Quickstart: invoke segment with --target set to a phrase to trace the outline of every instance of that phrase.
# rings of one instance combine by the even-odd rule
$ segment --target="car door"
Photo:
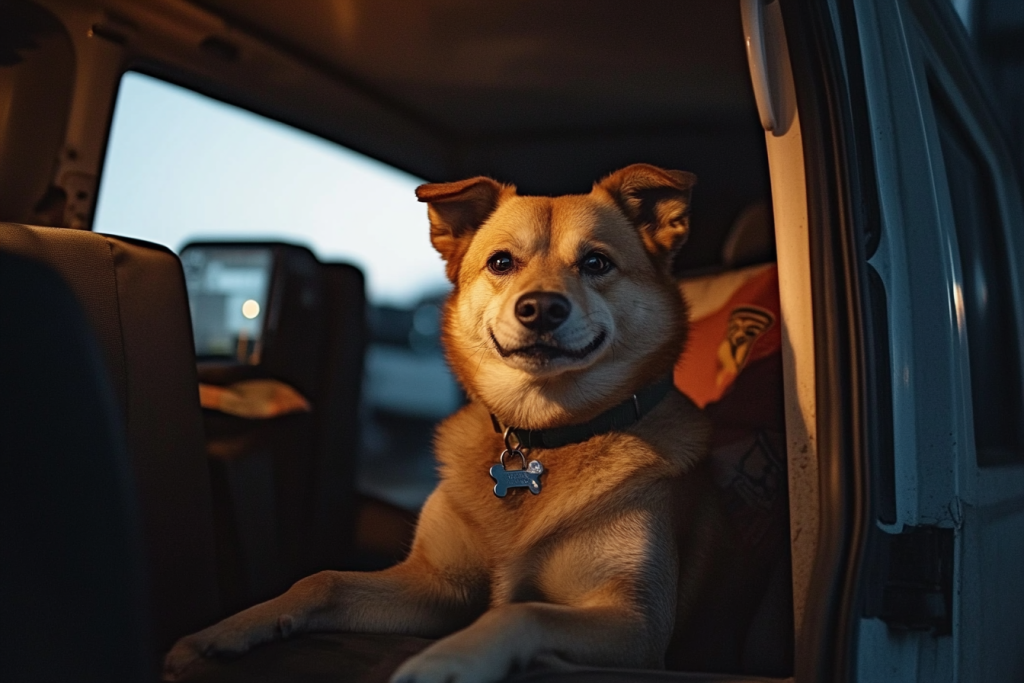
[[[859,625],[858,680],[971,681],[1020,680],[1024,673],[1024,655],[1019,648],[1024,618],[1024,445],[1021,392],[1024,242],[1020,184],[993,103],[965,31],[949,3],[920,0],[856,0],[855,10],[879,204],[879,239],[867,262],[875,293],[871,302],[886,327],[892,412],[891,481],[882,483],[876,517],[876,587]]]

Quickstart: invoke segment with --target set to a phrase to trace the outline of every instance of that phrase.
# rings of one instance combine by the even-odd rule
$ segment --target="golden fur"
[[[454,289],[446,306],[442,336],[450,364],[470,396],[470,403],[439,426],[435,446],[442,480],[423,508],[409,558],[393,568],[373,573],[323,572],[301,581],[283,595],[179,641],[167,657],[165,675],[172,679],[203,655],[243,652],[258,643],[312,630],[387,632],[443,638],[401,666],[392,680],[404,682],[492,682],[542,656],[595,665],[662,667],[676,621],[683,620],[713,562],[717,517],[709,481],[701,464],[709,430],[697,407],[674,390],[631,429],[596,436],[583,443],[529,453],[544,462],[543,489],[539,496],[514,488],[504,499],[494,496],[488,470],[505,446],[490,417],[520,428],[540,429],[585,422],[669,373],[686,337],[686,308],[671,274],[671,259],[687,235],[691,174],[635,164],[604,179],[587,196],[520,197],[513,188],[486,178],[422,186],[416,194],[429,204],[432,242],[444,258]],[[553,329],[534,330],[523,323],[516,306],[525,292],[560,293],[572,306],[567,318]],[[615,265],[606,272],[584,267],[595,252]],[[497,255],[507,255],[512,266],[500,273],[490,266]]]

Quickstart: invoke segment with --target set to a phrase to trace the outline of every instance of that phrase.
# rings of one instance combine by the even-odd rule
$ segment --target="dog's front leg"
[[[390,683],[490,683],[503,680],[510,672],[523,668],[542,655],[551,655],[567,661],[598,665],[640,666],[657,668],[663,666],[663,652],[652,649],[650,642],[644,642],[648,631],[639,615],[619,606],[574,607],[544,603],[517,603],[500,606],[487,612],[471,626],[439,641],[404,663],[393,675]]]
[[[199,632],[180,639],[166,656],[164,668],[164,680],[176,680],[199,659],[211,656],[230,656],[244,653],[256,645],[303,632],[336,631],[403,634],[435,637],[447,634],[467,624],[487,607],[487,577],[474,546],[473,536],[447,503],[443,492],[439,488],[424,505],[410,556],[399,565],[379,572],[347,572],[325,571],[301,580],[281,596],[247,609]]]
[[[552,656],[575,664],[651,668],[663,668],[665,651],[674,625],[676,552],[663,517],[644,510],[626,512],[619,519],[564,540],[550,551],[532,582],[551,602],[523,602],[495,606],[467,628],[435,643],[403,664],[393,675],[391,683],[489,683],[502,680],[511,671],[524,667],[541,656]]]

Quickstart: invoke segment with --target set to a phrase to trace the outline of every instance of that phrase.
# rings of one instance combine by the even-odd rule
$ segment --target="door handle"
[[[742,20],[749,68],[760,120],[764,129],[779,136],[787,132],[794,116],[796,108],[787,46],[780,8],[780,0],[740,0]]]

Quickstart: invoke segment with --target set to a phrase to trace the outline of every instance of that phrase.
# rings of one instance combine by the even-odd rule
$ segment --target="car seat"
[[[314,413],[317,451],[315,502],[311,539],[314,550],[310,570],[344,566],[352,552],[357,511],[356,482],[358,451],[361,442],[360,407],[368,332],[364,274],[357,267],[343,263],[323,263],[328,313],[327,355],[318,399],[321,409]]]
[[[167,249],[147,242],[77,230],[0,223],[0,253],[12,254],[44,264],[62,277],[78,300],[97,339],[111,383],[138,494],[155,660],[178,638],[211,623],[221,615],[216,576],[209,476],[203,449],[203,435],[190,322],[182,270],[177,257]]]
[[[682,278],[681,288],[691,307],[689,340],[675,368],[675,385],[705,411],[714,426],[709,463],[728,518],[735,557],[708,588],[691,632],[678,634],[687,645],[669,653],[669,668],[709,671],[726,670],[755,674],[788,675],[792,669],[793,629],[785,428],[781,351],[781,321],[773,223],[768,205],[756,204],[741,212],[725,240],[720,271]]]
[[[141,681],[156,677],[150,650],[141,537],[135,488],[119,410],[99,346],[78,302],[61,278],[43,265],[0,251],[0,519],[0,677],[7,682],[93,680]]]
[[[343,566],[351,544],[355,506],[355,474],[359,440],[358,408],[366,340],[364,282],[360,270],[347,264],[320,264],[307,248],[277,243],[248,242],[242,243],[196,243],[181,251],[187,266],[259,253],[270,254],[265,312],[251,349],[233,340],[229,348],[238,348],[242,356],[200,357],[199,378],[204,385],[228,389],[254,381],[270,381],[298,396],[292,410],[271,410],[261,418],[205,403],[204,417],[213,486],[221,588],[231,612],[281,593],[293,582],[320,569]],[[190,291],[195,316],[203,294],[195,287]]]

